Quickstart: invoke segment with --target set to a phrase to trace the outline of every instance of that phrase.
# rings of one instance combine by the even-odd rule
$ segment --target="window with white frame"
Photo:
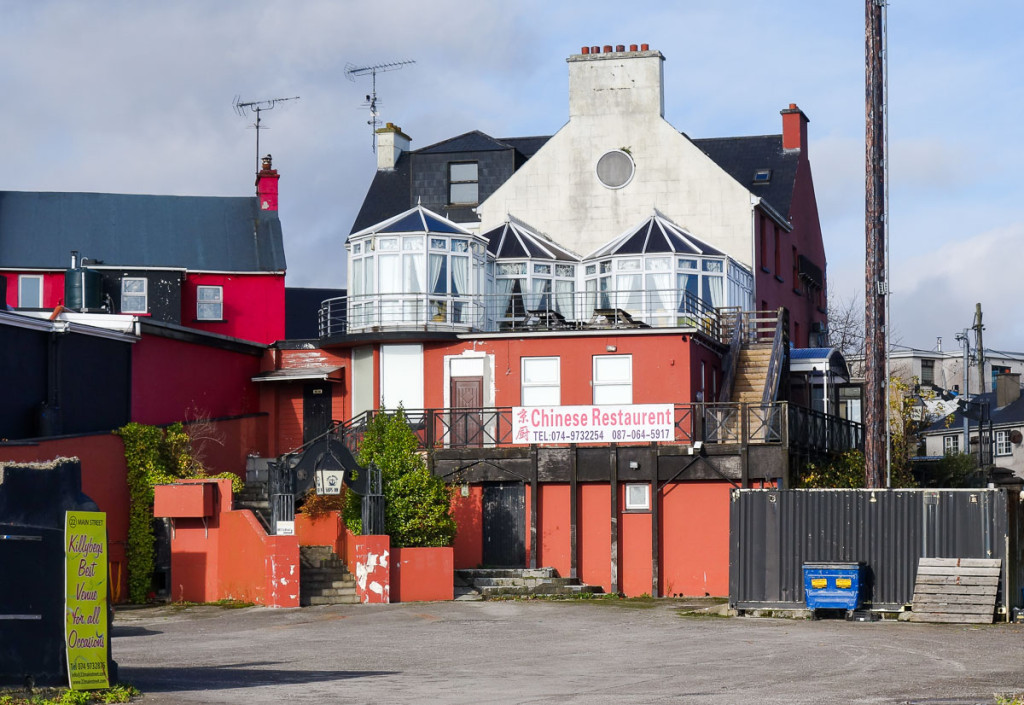
[[[625,509],[628,511],[649,511],[651,508],[650,493],[650,484],[646,483],[627,483],[625,486]]]
[[[203,321],[218,321],[223,319],[223,286],[212,286],[202,285],[197,287],[197,319]]]
[[[146,313],[148,310],[148,294],[147,296],[148,284],[147,279],[143,277],[124,277],[121,281],[121,313]]]
[[[523,357],[521,363],[522,367],[521,402],[523,406],[555,406],[561,404],[560,393],[560,357]]]
[[[21,308],[43,308],[43,277],[40,275],[20,275],[18,279],[18,306]]]
[[[960,453],[960,435],[948,435],[943,437],[943,451],[945,455]]]
[[[593,404],[632,404],[632,355],[600,355],[593,357]]]
[[[995,454],[998,456],[1003,456],[1012,455],[1012,447],[1010,437],[1010,432],[1006,430],[998,430],[995,434]]]

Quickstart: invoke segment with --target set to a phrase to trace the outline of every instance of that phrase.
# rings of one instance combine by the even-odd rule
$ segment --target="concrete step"
[[[548,578],[555,577],[557,573],[554,568],[548,567],[544,568],[528,569],[506,568],[482,569],[460,569],[454,572],[463,579],[472,580],[478,578]]]
[[[317,606],[341,604],[358,604],[360,600],[357,594],[346,596],[311,596],[304,598],[300,595],[300,606]]]

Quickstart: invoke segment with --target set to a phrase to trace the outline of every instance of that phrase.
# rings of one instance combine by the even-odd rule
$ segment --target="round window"
[[[597,163],[596,169],[597,177],[604,186],[611,189],[622,188],[630,182],[635,172],[635,165],[630,155],[621,150],[612,150],[601,156]]]

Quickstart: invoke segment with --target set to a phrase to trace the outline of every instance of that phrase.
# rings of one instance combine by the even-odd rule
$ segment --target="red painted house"
[[[266,157],[257,178],[258,196],[229,198],[76,193],[0,192],[0,291],[8,308],[26,312],[55,309],[59,306],[76,311],[127,314],[250,341],[269,343],[284,337],[284,294],[285,262],[281,225],[277,211],[277,172]]]
[[[274,408],[277,454],[296,448],[330,429],[355,447],[367,416],[401,405],[428,454],[430,469],[455,487],[455,567],[543,565],[625,595],[727,595],[730,490],[737,487],[784,486],[798,457],[822,450],[808,429],[831,420],[787,402],[788,346],[820,342],[826,336],[825,260],[807,151],[807,117],[794,104],[782,111],[782,135],[692,140],[667,123],[662,113],[663,55],[644,46],[590,47],[569,58],[569,122],[551,137],[497,138],[474,131],[413,151],[410,137],[391,123],[378,132],[378,169],[346,244],[348,295],[323,302],[319,346],[285,343],[274,346],[273,370],[262,372],[264,408]],[[756,366],[758,348],[771,357],[771,373]],[[842,444],[856,444],[856,429],[848,427]]]

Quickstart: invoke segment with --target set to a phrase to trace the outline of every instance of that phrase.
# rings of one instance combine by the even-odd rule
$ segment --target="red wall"
[[[64,296],[64,274],[63,270],[59,272],[52,272],[12,271],[0,273],[0,275],[7,278],[6,304],[15,309],[18,305],[18,279],[21,274],[43,276],[43,308],[54,308],[63,302]],[[70,264],[70,253],[68,263]]]
[[[562,483],[539,484],[538,523],[539,549],[537,565],[556,568],[561,576],[569,576],[571,568],[570,503],[570,485]]]
[[[482,524],[483,502],[483,488],[479,485],[470,485],[468,497],[462,497],[460,489],[456,488],[452,502],[452,513],[457,525],[457,531],[453,544],[455,569],[471,569],[480,566],[483,560],[483,533]]]
[[[729,520],[731,484],[724,482],[687,482],[669,484],[661,493],[659,510],[661,521],[659,540],[662,555],[659,570],[659,592],[664,596],[680,595],[693,596],[726,596],[729,590]]]
[[[521,404],[521,357],[559,356],[561,360],[560,379],[562,405],[588,405],[592,403],[593,355],[632,355],[633,403],[680,403],[694,400],[690,364],[695,349],[703,352],[710,361],[718,357],[697,346],[689,335],[667,334],[515,338],[424,345],[424,385],[425,405],[429,408],[443,408],[445,395],[444,382],[444,357],[472,350],[494,355],[495,397],[493,406],[515,406]],[[615,346],[615,352],[607,352],[607,346]]]
[[[200,518],[172,518],[174,528],[171,546],[170,594],[174,601],[210,602],[225,599],[233,599],[276,607],[299,607],[299,544],[296,536],[268,536],[250,510],[233,511],[229,480],[208,480],[204,481],[180,481],[184,483],[204,482],[216,485],[213,515],[204,520]]]
[[[610,484],[578,484],[579,498],[578,508],[579,518],[577,537],[579,555],[578,562],[578,574],[583,583],[593,585],[601,585],[606,592],[611,592],[611,528],[610,515],[611,501]]]
[[[255,383],[250,380],[260,371],[261,357],[230,350],[146,334],[132,349],[132,420],[140,423],[159,425],[194,418],[197,413],[213,418],[243,415],[259,411],[259,398]]]
[[[120,437],[107,433],[49,440],[27,445],[0,445],[0,461],[29,462],[50,460],[60,457],[77,457],[81,460],[83,492],[94,501],[107,516],[107,527],[110,567],[111,595],[115,602],[127,600],[127,582],[125,554],[128,526],[128,492],[123,444]]]
[[[453,551],[452,547],[431,547],[427,548],[393,548],[390,575],[390,602],[432,601],[452,600],[454,596]]]
[[[626,512],[622,509],[625,505],[625,484],[618,485],[619,529],[618,558],[620,582],[619,590],[629,598],[652,593],[652,512]]]
[[[181,316],[182,325],[219,334],[267,344],[285,338],[285,287],[283,274],[208,274],[188,273],[181,294],[182,309]],[[216,322],[197,321],[197,289],[198,285],[223,286],[223,320]]]

